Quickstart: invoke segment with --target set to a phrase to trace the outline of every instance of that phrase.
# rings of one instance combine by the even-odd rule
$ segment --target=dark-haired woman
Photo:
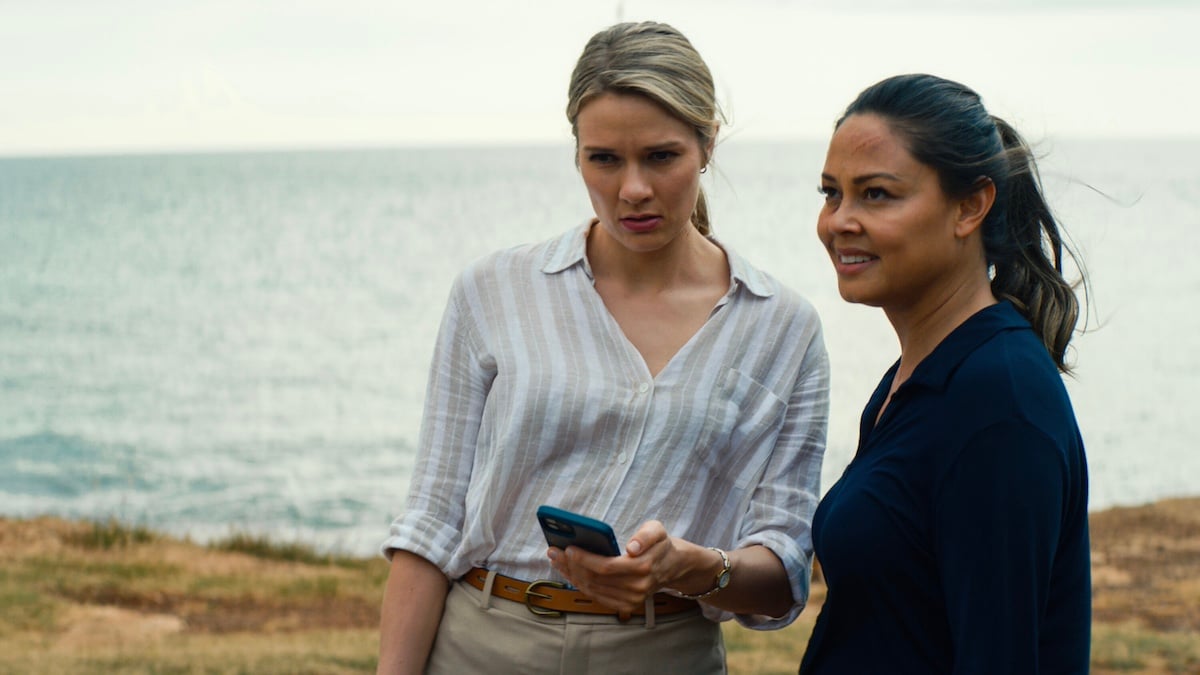
[[[801,666],[801,673],[1080,673],[1088,670],[1090,631],[1090,571],[1087,516],[1087,469],[1082,441],[1060,373],[1078,315],[1078,301],[1062,274],[1061,232],[1044,201],[1030,149],[1011,126],[987,113],[976,93],[963,85],[928,75],[905,75],[883,80],[860,94],[836,125],[820,182],[826,201],[818,220],[818,233],[832,260],[844,300],[883,308],[900,341],[900,359],[884,376],[862,413],[857,455],[820,503],[814,519],[814,544],[829,590]]]

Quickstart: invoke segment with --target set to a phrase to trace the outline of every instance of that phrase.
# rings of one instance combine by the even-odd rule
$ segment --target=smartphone
[[[597,554],[609,556],[619,556],[620,552],[614,532],[608,524],[601,521],[551,506],[543,505],[537,509],[537,516],[547,542],[551,546],[562,548],[573,545]]]

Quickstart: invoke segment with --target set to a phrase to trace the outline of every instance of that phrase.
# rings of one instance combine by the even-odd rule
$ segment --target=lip
[[[831,248],[831,258],[838,274],[854,274],[859,273],[878,262],[878,257],[864,250],[853,248]]]
[[[619,219],[622,226],[629,231],[637,233],[646,232],[653,230],[659,226],[663,220],[661,216],[654,214],[631,214],[624,216]]]

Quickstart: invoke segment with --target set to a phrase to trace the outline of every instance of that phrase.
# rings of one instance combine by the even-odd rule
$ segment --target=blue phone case
[[[601,555],[614,556],[620,555],[620,549],[612,529],[607,523],[551,506],[543,505],[537,509],[537,516],[547,542],[551,546],[562,548],[573,545]]]

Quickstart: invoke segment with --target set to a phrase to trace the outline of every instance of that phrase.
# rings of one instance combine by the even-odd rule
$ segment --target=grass
[[[47,519],[16,521],[0,519],[0,673],[320,673],[371,672],[377,649],[378,607],[388,566],[382,559],[354,559],[326,554],[298,545],[276,545],[249,537],[234,537],[207,547],[115,523],[81,523]]]
[[[262,559],[300,563],[308,565],[332,565],[354,569],[364,568],[368,561],[365,559],[329,553],[320,553],[311,546],[301,543],[282,543],[274,541],[265,536],[236,533],[208,545],[212,549],[246,554]]]
[[[171,673],[337,674],[373,672],[378,645],[378,610],[388,564],[380,558],[360,559],[323,553],[299,543],[281,544],[241,534],[204,546],[113,522],[85,523],[49,519],[0,521],[0,675],[11,673]],[[1092,672],[1097,674],[1200,673],[1200,634],[1194,631],[1160,631],[1132,622],[1094,624]],[[734,675],[795,673],[816,614],[814,606],[789,627],[778,631],[752,631],[729,622],[723,625],[730,670]],[[820,586],[815,586],[814,603],[820,602]]]
[[[1183,674],[1200,673],[1200,634],[1193,632],[1167,633],[1147,630],[1132,623],[1118,625],[1095,624],[1093,631],[1093,644],[1092,657],[1093,673],[1141,673],[1145,672]]]
[[[114,519],[90,523],[90,528],[85,528],[70,533],[67,538],[67,542],[84,549],[107,550],[125,548],[133,545],[151,543],[158,539],[158,535],[150,530],[141,526],[131,526],[123,524]]]
[[[88,675],[113,674],[233,674],[276,675],[293,674],[330,675],[372,673],[376,665],[377,636],[374,630],[303,632],[265,636],[249,633],[230,635],[177,635],[152,644],[133,643],[91,646],[86,650],[60,651],[52,648],[13,654],[6,640],[0,640],[5,649],[0,658],[0,673],[23,673]]]
[[[774,631],[756,631],[745,628],[733,622],[727,622],[722,625],[729,669],[731,674],[778,675],[795,675],[812,627],[812,620],[806,611],[797,621],[785,628]]]

